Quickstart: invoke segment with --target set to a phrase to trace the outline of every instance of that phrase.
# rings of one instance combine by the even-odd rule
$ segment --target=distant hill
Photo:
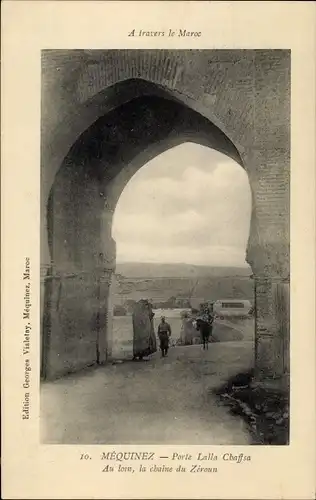
[[[250,267],[223,267],[203,266],[178,263],[173,264],[147,263],[141,263],[128,262],[124,263],[117,263],[116,268],[116,273],[127,278],[186,278],[209,277],[249,277],[252,273]]]
[[[250,279],[252,269],[248,268],[198,266],[183,264],[151,264],[126,263],[117,265],[114,283],[114,303],[123,305],[127,299],[139,300],[144,297],[156,302],[168,300],[172,296],[179,298],[190,298],[192,304],[206,300],[229,299],[236,298],[253,300],[253,280]]]

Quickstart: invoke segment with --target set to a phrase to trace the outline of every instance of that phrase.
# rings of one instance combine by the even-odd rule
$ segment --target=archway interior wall
[[[193,141],[216,149],[231,157],[241,164],[239,153],[235,147],[220,130],[204,118],[187,107],[176,101],[169,101],[156,95],[146,96],[134,99],[123,106],[113,109],[102,118],[98,120],[76,141],[77,151],[73,145],[63,165],[63,169],[78,170],[77,176],[82,176],[82,183],[87,184],[89,178],[94,176],[100,191],[104,190],[108,182],[130,163],[137,153],[142,153],[145,147],[144,141],[148,140],[148,144],[160,142],[167,137],[169,141],[180,142],[177,137],[181,136],[180,141]],[[141,115],[141,120],[147,120],[149,126],[156,126],[157,130],[154,134],[147,132],[148,137],[137,143],[137,135],[141,124],[138,119]],[[123,121],[122,109],[126,110],[124,115],[125,125],[120,128],[117,124],[113,126],[113,120]],[[151,123],[150,113],[155,114],[153,123]],[[101,172],[99,165],[101,157],[102,163]],[[78,159],[73,166],[74,156]],[[91,152],[87,145],[90,141],[91,147]],[[52,257],[46,256],[46,260],[50,261]],[[136,110],[137,106],[141,106],[141,111]],[[45,193],[41,200],[46,200]],[[46,190],[49,186],[47,181]]]
[[[50,317],[51,343],[49,347],[48,361],[50,377],[74,370],[82,366],[106,360],[110,353],[110,338],[106,339],[106,334],[109,329],[109,298],[110,276],[115,267],[115,243],[111,236],[113,214],[117,201],[127,182],[142,165],[164,150],[187,141],[198,142],[232,154],[232,145],[221,132],[194,112],[176,103],[172,106],[164,100],[146,97],[130,103],[108,115],[84,135],[76,144],[64,162],[56,177],[50,195],[48,207],[48,236],[53,265],[53,276],[50,281],[51,292]]]
[[[51,335],[48,361],[50,374],[60,375],[94,363],[98,361],[99,301],[100,290],[98,268],[101,257],[101,238],[100,229],[102,221],[101,216],[103,204],[97,179],[87,173],[85,165],[78,163],[66,163],[57,174],[53,188],[51,192],[47,209],[48,213],[48,237],[50,250],[52,258],[52,274],[49,285],[51,297],[50,304],[50,327]]]

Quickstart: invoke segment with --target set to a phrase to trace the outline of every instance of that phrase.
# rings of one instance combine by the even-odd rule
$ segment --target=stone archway
[[[127,182],[148,160],[165,150],[187,141],[196,142],[223,152],[241,163],[238,151],[231,142],[220,130],[199,114],[181,103],[155,95],[147,95],[135,98],[120,106],[116,107],[99,119],[81,135],[72,147],[57,173],[48,198],[47,217],[48,242],[52,264],[50,280],[50,310],[45,320],[49,321],[50,339],[43,343],[44,371],[48,377],[75,370],[87,365],[105,361],[110,356],[108,315],[110,294],[110,277],[115,268],[115,244],[111,236],[112,218],[116,204]]]
[[[288,53],[284,51],[243,51],[196,51],[195,60],[191,51],[175,51],[171,54],[160,51],[110,51],[88,54],[76,50],[71,58],[66,54],[47,51],[45,80],[48,88],[44,89],[42,128],[42,230],[41,243],[43,334],[43,376],[52,377],[91,364],[104,361],[108,355],[103,333],[106,329],[106,311],[99,307],[107,298],[111,272],[115,261],[115,248],[109,234],[114,206],[124,186],[133,173],[151,158],[165,149],[189,140],[221,151],[242,164],[248,174],[254,200],[247,259],[254,272],[257,308],[256,329],[257,375],[278,377],[284,373],[283,350],[280,321],[277,303],[283,283],[289,280],[288,220],[283,214],[288,212],[289,135],[288,130],[288,83],[284,71],[288,64]],[[264,108],[265,117],[270,108],[278,111],[277,130],[262,129],[260,118]],[[76,351],[75,335],[82,335],[89,327],[95,338],[83,350],[82,355]],[[276,96],[275,82],[285,87],[277,101],[266,100],[264,81],[267,67],[272,95]],[[153,75],[145,62],[159,58],[161,71]],[[85,320],[81,315],[87,302],[84,290],[88,290],[90,315]],[[142,125],[146,122],[148,127],[137,128],[139,110],[143,110]],[[250,74],[254,77],[255,88],[242,79]],[[213,65],[203,66],[210,55],[214,57]],[[86,220],[78,215],[86,203]],[[199,67],[204,69],[197,79],[196,71]],[[56,59],[61,70],[56,77]],[[55,216],[46,218],[46,208]],[[82,232],[82,220],[89,231]],[[50,115],[52,103],[56,111]],[[90,212],[95,216],[90,220],[87,216]],[[78,306],[80,314],[74,312]],[[255,108],[257,114],[251,117]]]

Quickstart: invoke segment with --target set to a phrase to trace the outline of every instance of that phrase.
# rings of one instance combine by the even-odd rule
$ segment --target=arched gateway
[[[88,365],[105,362],[111,355],[111,329],[108,320],[111,275],[115,267],[115,244],[111,235],[113,214],[117,202],[126,184],[138,169],[161,152],[187,141],[194,142],[217,150],[236,160],[247,172],[252,192],[252,216],[246,259],[253,269],[256,306],[256,373],[258,379],[283,377],[288,371],[289,303],[289,253],[290,93],[290,52],[279,50],[227,50],[177,51],[155,50],[66,51],[50,50],[42,53],[42,140],[41,163],[41,221],[42,377],[52,378]]]

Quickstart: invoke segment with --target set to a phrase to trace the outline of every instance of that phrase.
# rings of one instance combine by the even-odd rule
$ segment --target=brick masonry
[[[283,50],[145,50],[75,51],[50,50],[42,52],[42,173],[41,259],[43,270],[43,295],[46,281],[50,280],[49,292],[54,298],[62,282],[59,311],[50,306],[50,347],[48,353],[43,340],[47,370],[50,376],[77,369],[83,365],[105,359],[107,351],[105,339],[109,327],[106,320],[104,326],[100,318],[107,317],[107,307],[95,320],[93,311],[107,302],[109,282],[102,274],[102,269],[113,269],[115,265],[115,244],[111,237],[112,218],[116,203],[126,183],[143,164],[163,150],[190,139],[225,153],[243,165],[248,174],[252,193],[253,209],[247,255],[255,276],[257,295],[257,365],[261,374],[276,376],[287,370],[287,363],[280,364],[278,360],[283,357],[280,337],[289,334],[279,316],[287,314],[274,306],[277,299],[273,292],[275,284],[289,281],[290,145],[290,52]],[[86,359],[77,352],[79,331],[92,325],[91,340],[87,339]],[[79,274],[93,275],[95,281],[80,281]],[[133,104],[137,98],[145,105],[134,109]],[[79,298],[73,302],[70,283]],[[83,326],[76,334],[78,316]],[[45,277],[47,273],[60,277],[52,280]],[[123,122],[117,108],[125,112]],[[137,119],[134,124],[131,118],[136,112]]]

